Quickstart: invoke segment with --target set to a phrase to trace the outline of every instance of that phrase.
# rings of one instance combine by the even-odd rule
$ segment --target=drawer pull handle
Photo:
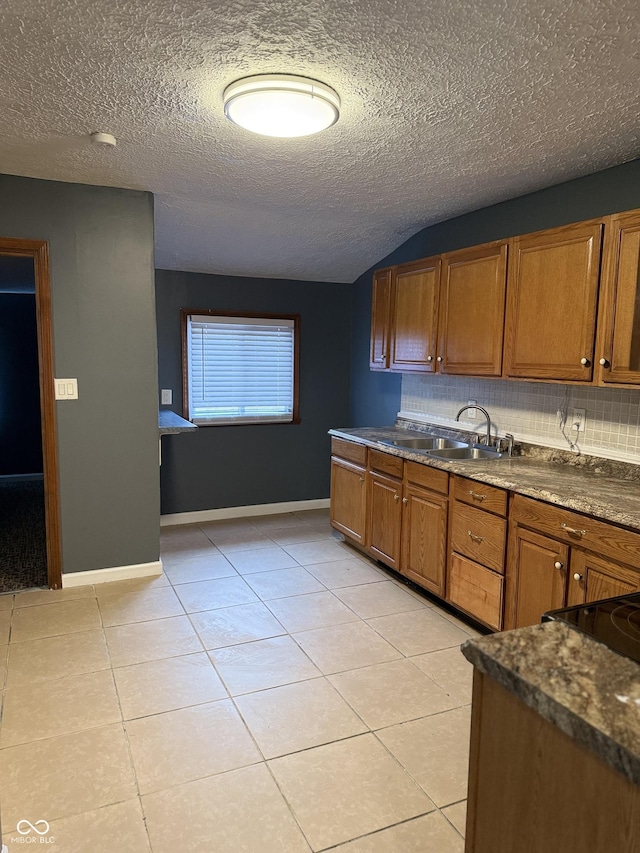
[[[577,529],[569,526],[565,523],[561,523],[561,528],[568,533],[580,537],[584,537],[587,532],[585,529]]]
[[[467,533],[470,538],[474,541],[478,543],[482,543],[484,541],[484,537],[478,535],[471,532],[473,531],[469,530],[468,529]]]
[[[482,501],[486,499],[487,495],[474,492],[473,490],[469,490],[469,495],[475,500],[477,500]]]

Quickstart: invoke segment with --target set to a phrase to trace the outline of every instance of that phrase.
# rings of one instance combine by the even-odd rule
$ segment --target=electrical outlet
[[[472,420],[477,419],[477,410],[474,408],[472,408],[467,410],[465,414],[467,419]],[[467,405],[471,406],[475,406],[477,404],[477,400],[469,400]]]
[[[172,405],[172,389],[161,389],[161,405]]]
[[[576,431],[581,432],[585,430],[586,422],[586,410],[579,408],[575,408],[572,410],[571,423],[571,429]]]

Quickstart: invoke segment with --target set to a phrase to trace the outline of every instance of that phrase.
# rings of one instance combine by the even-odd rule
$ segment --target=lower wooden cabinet
[[[495,630],[501,630],[503,618],[503,594],[504,578],[499,574],[488,569],[484,566],[452,552],[448,576],[448,600],[453,604]]]
[[[373,557],[380,560],[392,568],[399,569],[400,563],[402,511],[402,481],[384,476],[375,472],[369,472],[367,493],[368,515],[366,546]]]
[[[539,623],[543,613],[549,610],[560,608],[565,604],[569,550],[568,546],[543,535],[516,526],[512,531],[509,553],[509,570],[508,577],[511,593],[507,609],[506,628],[519,628]]]
[[[332,526],[356,543],[364,547],[366,528],[366,469],[368,457],[368,448],[361,444],[332,436],[331,445],[331,486],[330,519]]]
[[[565,733],[491,678],[476,670],[474,674],[466,835],[466,852],[471,853],[613,853],[636,853],[640,848],[640,787],[602,761],[599,756]]]
[[[433,593],[443,597],[445,593],[445,583],[448,497],[409,483],[404,487],[402,528],[403,533],[401,571],[409,578]]]
[[[333,438],[331,462],[331,525],[370,555],[495,631],[538,624],[544,612],[640,590],[640,533],[563,508],[461,477],[353,442]]]
[[[567,605],[578,605],[602,599],[640,591],[640,572],[623,566],[606,559],[574,549],[572,550],[567,599]]]
[[[517,628],[537,624],[546,611],[584,603],[640,590],[640,534],[602,521],[516,494],[512,504],[508,553],[505,628]]]

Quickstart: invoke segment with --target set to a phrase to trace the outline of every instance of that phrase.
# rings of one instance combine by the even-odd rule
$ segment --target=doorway
[[[5,326],[0,349],[0,594],[44,585],[56,589],[61,587],[61,553],[53,365],[50,286],[47,243],[43,241],[0,238],[0,325]]]

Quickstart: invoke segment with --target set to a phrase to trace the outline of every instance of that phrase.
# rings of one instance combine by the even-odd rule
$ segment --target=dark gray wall
[[[0,475],[10,475],[42,472],[42,453],[36,316],[35,295],[27,293],[2,293],[2,278],[0,274]]]
[[[374,269],[494,240],[640,207],[640,159],[626,164],[523,196],[451,219],[420,231],[391,254],[377,262],[354,283],[354,296],[351,368],[351,425],[358,426],[392,423],[400,407],[401,389],[400,376],[379,374],[369,370],[369,350],[372,274]]]
[[[173,388],[174,412],[182,413],[180,310],[184,308],[210,308],[226,311],[301,314],[300,387],[301,424],[284,424],[200,427],[197,433],[164,437],[161,474],[162,513],[168,513],[329,497],[329,428],[347,425],[349,414],[349,370],[352,285],[232,277],[157,270],[156,283],[160,388]]]
[[[0,236],[42,239],[49,242],[53,314],[55,371],[57,377],[78,377],[79,400],[57,403],[57,417],[64,573],[155,561],[159,552],[159,500],[156,337],[153,271],[153,199],[150,193],[54,182],[0,175]]]

